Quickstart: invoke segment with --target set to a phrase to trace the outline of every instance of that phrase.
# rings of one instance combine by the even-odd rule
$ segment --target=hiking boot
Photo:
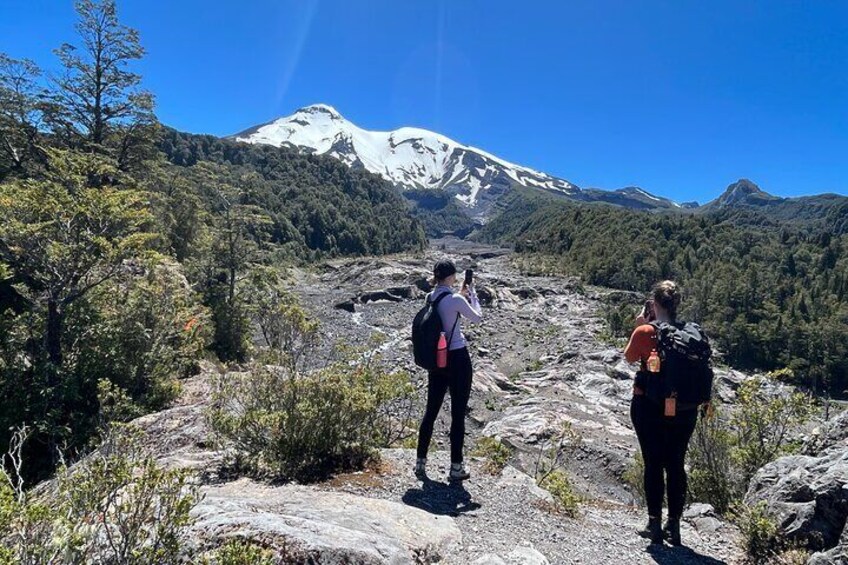
[[[461,481],[466,480],[470,478],[470,472],[464,463],[452,463],[449,474],[449,479],[455,481]]]
[[[414,473],[417,478],[421,479],[426,478],[426,459],[422,459],[418,458],[416,462],[414,469]]]
[[[663,532],[660,517],[650,517],[647,525],[644,529],[639,531],[638,534],[642,537],[650,540],[652,544],[663,544]]]
[[[673,546],[681,546],[680,522],[680,518],[675,518],[669,517],[663,530],[664,536]]]

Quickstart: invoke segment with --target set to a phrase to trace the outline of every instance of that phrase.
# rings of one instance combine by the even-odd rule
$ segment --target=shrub
[[[753,506],[738,505],[734,507],[733,514],[734,520],[740,529],[743,540],[743,546],[747,555],[756,563],[768,562],[774,558],[777,553],[777,541],[778,527],[773,517],[769,514],[766,504],[762,501]]]
[[[5,521],[7,551],[5,557],[16,563],[119,563],[124,564],[171,563],[178,562],[183,531],[190,523],[189,512],[199,499],[197,487],[190,485],[185,471],[161,469],[141,446],[139,431],[126,427],[118,427],[113,429],[98,450],[74,467],[60,469],[54,485],[37,494],[23,489],[21,450],[29,431],[24,427],[14,435],[11,452],[3,459],[11,471],[0,470],[0,524]]]
[[[798,446],[790,441],[790,433],[804,423],[811,413],[812,401],[801,393],[783,393],[772,390],[765,378],[750,378],[739,387],[737,404],[731,411],[716,408],[712,417],[700,417],[688,452],[690,498],[694,501],[711,503],[719,512],[725,512],[744,495],[749,481],[758,469],[780,456],[794,452]]]
[[[268,472],[283,480],[313,481],[338,471],[360,468],[377,453],[375,448],[392,445],[410,436],[413,391],[407,373],[385,371],[378,355],[341,347],[338,360],[320,369],[307,371],[303,365],[303,353],[314,346],[318,327],[290,294],[286,293],[273,273],[256,274],[254,304],[263,311],[259,325],[266,341],[265,358],[270,364],[253,363],[246,372],[219,376],[213,384],[213,402],[208,412],[210,426],[226,441],[231,442],[239,459],[254,471]]]
[[[210,558],[204,559],[204,565],[274,565],[273,553],[255,542],[248,540],[235,539],[229,541],[215,551]]]
[[[558,510],[570,517],[575,517],[578,513],[580,498],[575,492],[570,479],[566,473],[562,470],[557,469],[543,477],[539,482],[539,486],[549,491],[554,498]]]
[[[279,478],[312,482],[338,471],[360,468],[375,455],[376,448],[392,444],[408,432],[407,421],[398,421],[392,409],[411,402],[412,390],[405,372],[387,373],[373,357],[352,365],[346,360],[313,372],[290,371],[287,367],[254,365],[245,373],[223,375],[216,380],[209,417],[212,428],[232,444],[248,466],[257,471],[267,471]]]
[[[799,446],[790,442],[790,432],[809,418],[813,407],[811,399],[802,393],[778,394],[769,390],[768,382],[763,378],[753,378],[743,382],[738,391],[738,410],[731,419],[731,426],[737,436],[734,448],[733,456],[738,465],[746,484],[758,469],[782,455],[795,451]]]
[[[715,408],[711,417],[700,417],[691,440],[688,455],[688,462],[690,469],[688,476],[689,497],[694,501],[710,503],[720,514],[726,512],[734,501],[739,499],[744,493],[745,483],[741,480],[732,464],[731,453],[735,439],[724,413]]]
[[[484,436],[478,440],[472,455],[485,458],[486,460],[483,467],[485,471],[493,475],[501,472],[504,468],[512,455],[513,450],[496,438]]]
[[[644,485],[644,461],[641,452],[637,452],[633,459],[623,473],[622,479],[632,490],[637,500],[644,502],[646,499]]]
[[[580,498],[575,492],[567,474],[562,468],[566,462],[580,446],[582,439],[567,421],[558,433],[539,449],[535,469],[535,475],[537,484],[551,493],[555,500],[558,510],[572,517],[576,515]]]

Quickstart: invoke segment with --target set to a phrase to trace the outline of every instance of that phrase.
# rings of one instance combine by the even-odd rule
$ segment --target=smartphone
[[[644,310],[645,316],[648,321],[652,321],[655,319],[654,306],[653,300],[648,299],[644,305]]]
[[[468,268],[465,272],[464,285],[465,286],[467,287],[472,285],[473,281],[473,270]]]

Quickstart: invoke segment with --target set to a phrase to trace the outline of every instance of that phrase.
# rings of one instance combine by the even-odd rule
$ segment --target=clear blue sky
[[[584,187],[616,188],[632,184],[678,200],[710,200],[735,179],[747,176],[772,193],[785,196],[825,192],[848,194],[848,3],[844,0],[787,1],[617,0],[505,1],[434,0],[118,0],[122,21],[139,29],[148,54],[140,68],[148,88],[157,94],[159,119],[177,129],[224,135],[279,117],[309,103],[326,102],[363,128],[384,130],[409,125],[431,129],[513,161],[560,176]],[[74,37],[71,0],[0,0],[0,50],[14,57],[29,57],[48,69],[56,65],[50,49]]]

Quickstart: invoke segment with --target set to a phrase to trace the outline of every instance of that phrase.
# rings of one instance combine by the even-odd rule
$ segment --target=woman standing
[[[463,459],[463,449],[465,430],[465,415],[471,391],[472,375],[472,366],[466,340],[462,331],[462,317],[476,324],[482,320],[482,310],[472,284],[464,285],[459,293],[454,293],[453,288],[456,282],[456,267],[452,261],[445,260],[437,262],[433,270],[435,288],[426,298],[431,302],[445,295],[436,306],[448,340],[448,360],[446,368],[428,371],[428,389],[426,410],[420,426],[417,450],[417,460],[414,471],[419,478],[426,477],[426,460],[435,422],[442,405],[445,395],[449,390],[451,398],[451,425],[450,429],[451,465],[449,476],[450,480],[464,480],[471,477]]]
[[[640,361],[640,369],[636,374],[631,405],[631,417],[639,442],[644,463],[644,486],[649,518],[647,527],[639,533],[654,543],[662,543],[664,534],[673,545],[680,545],[680,521],[683,512],[687,487],[687,478],[684,465],[688,445],[697,421],[697,405],[686,405],[678,403],[670,410],[663,402],[652,399],[646,394],[650,378],[659,378],[648,370],[651,363],[655,362],[658,348],[658,338],[655,323],[676,324],[680,295],[678,287],[673,281],[661,281],[652,288],[652,300],[648,301],[636,321],[636,327],[625,350],[625,356],[628,362]],[[668,493],[668,520],[664,529],[661,525],[664,490]]]

